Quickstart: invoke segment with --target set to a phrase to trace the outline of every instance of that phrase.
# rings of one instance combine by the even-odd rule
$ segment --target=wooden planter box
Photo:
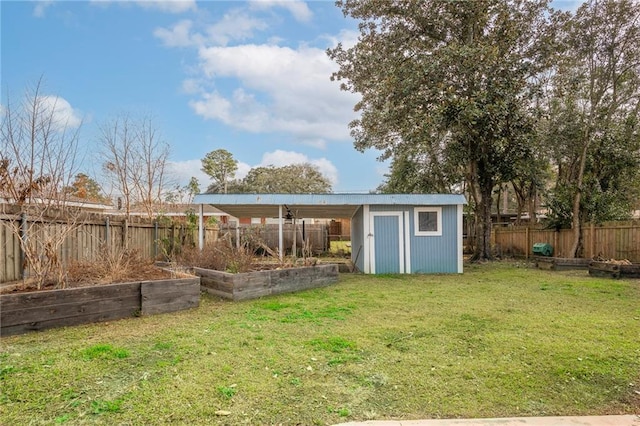
[[[233,300],[241,300],[252,299],[270,295],[292,292],[326,286],[338,281],[338,266],[334,264],[326,264],[307,267],[268,270],[236,274],[200,268],[194,268],[194,273],[200,277],[202,290],[214,295]]]
[[[120,319],[129,317],[178,311],[198,306],[200,295],[200,279],[196,277],[134,282],[20,293],[0,295],[0,335],[4,336],[24,333],[29,331]]]
[[[550,270],[558,270],[556,271],[565,270],[588,269],[591,259],[581,258],[569,258],[547,257],[536,257],[536,265],[539,269]]]
[[[640,278],[640,264],[625,265],[606,262],[598,262],[592,261],[589,266],[589,275],[614,278]]]

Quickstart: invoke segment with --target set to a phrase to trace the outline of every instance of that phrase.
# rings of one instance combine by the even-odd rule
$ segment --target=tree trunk
[[[528,205],[529,221],[530,225],[534,225],[537,223],[537,219],[536,210],[537,210],[536,205],[537,194],[535,189],[530,189],[529,194]]]
[[[581,153],[580,162],[577,179],[576,180],[576,188],[573,201],[572,212],[572,220],[573,240],[571,248],[568,254],[569,258],[579,257],[581,249],[582,235],[582,223],[580,215],[581,211],[580,207],[582,195],[584,174],[589,144],[588,139],[585,138],[583,148]]]
[[[491,218],[492,192],[492,187],[488,185],[484,185],[484,187],[480,189],[481,196],[477,207],[476,214],[478,217],[476,232],[476,241],[475,252],[472,258],[473,261],[493,260],[493,257],[491,249],[491,236],[492,222]]]

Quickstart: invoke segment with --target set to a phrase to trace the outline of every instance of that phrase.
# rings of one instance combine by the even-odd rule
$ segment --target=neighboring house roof
[[[186,216],[186,211],[191,211],[197,215],[199,211],[199,204],[166,204],[160,206],[154,207],[154,214],[169,217],[181,217]],[[213,206],[205,205],[204,208],[204,216],[223,216],[227,214]],[[144,216],[148,215],[147,211],[136,205],[130,212],[130,216]],[[123,210],[113,210],[108,213],[120,215],[123,214]]]
[[[93,211],[96,210],[103,211],[113,208],[110,204],[85,199],[72,196],[66,196],[68,197],[57,199],[50,199],[39,197],[32,197],[29,202],[24,203],[24,205],[43,206],[50,206],[54,207],[56,206],[75,207]],[[16,205],[14,201],[9,199],[10,200],[0,200],[0,204]]]
[[[193,200],[193,204],[205,204],[212,205],[232,216],[239,217],[278,217],[279,206],[283,206],[283,215],[290,211],[295,217],[322,218],[350,218],[361,205],[412,205],[429,206],[460,205],[467,204],[465,196],[457,194],[197,194]]]

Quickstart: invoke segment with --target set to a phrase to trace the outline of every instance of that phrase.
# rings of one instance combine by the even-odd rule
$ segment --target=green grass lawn
[[[199,309],[3,338],[0,342],[0,424],[109,424],[145,425],[164,424],[329,424],[353,420],[633,413],[640,411],[640,280],[595,279],[582,272],[564,273],[533,270],[515,262],[467,266],[464,275],[396,276],[341,275],[340,283],[327,288],[245,302],[227,302],[203,295]]]

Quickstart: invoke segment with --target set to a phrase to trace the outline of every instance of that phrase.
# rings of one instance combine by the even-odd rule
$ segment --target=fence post
[[[158,255],[158,224],[157,220],[154,220],[154,233],[153,237],[154,243],[154,258],[157,259]]]
[[[28,236],[28,230],[27,213],[21,213],[20,218],[21,218],[20,227],[20,235],[21,243],[19,247],[19,254],[20,266],[19,264],[20,272],[21,279],[28,278],[25,266],[26,262],[26,255],[23,247],[26,247]]]
[[[171,239],[169,249],[169,254],[173,257],[174,252],[175,248],[175,244],[176,238],[175,233],[176,235],[176,226],[175,222],[172,222],[171,229]]]
[[[525,253],[525,258],[528,259],[529,259],[530,238],[529,226],[528,225],[525,229]]]
[[[590,227],[590,236],[591,240],[590,241],[590,256],[588,257],[593,258],[595,255],[595,226],[593,222],[591,222]]]
[[[125,251],[128,247],[128,219],[124,219],[123,223],[122,240],[122,247]]]
[[[111,238],[110,225],[110,221],[109,217],[106,217],[105,224],[105,248],[108,250],[112,249],[111,248]]]

